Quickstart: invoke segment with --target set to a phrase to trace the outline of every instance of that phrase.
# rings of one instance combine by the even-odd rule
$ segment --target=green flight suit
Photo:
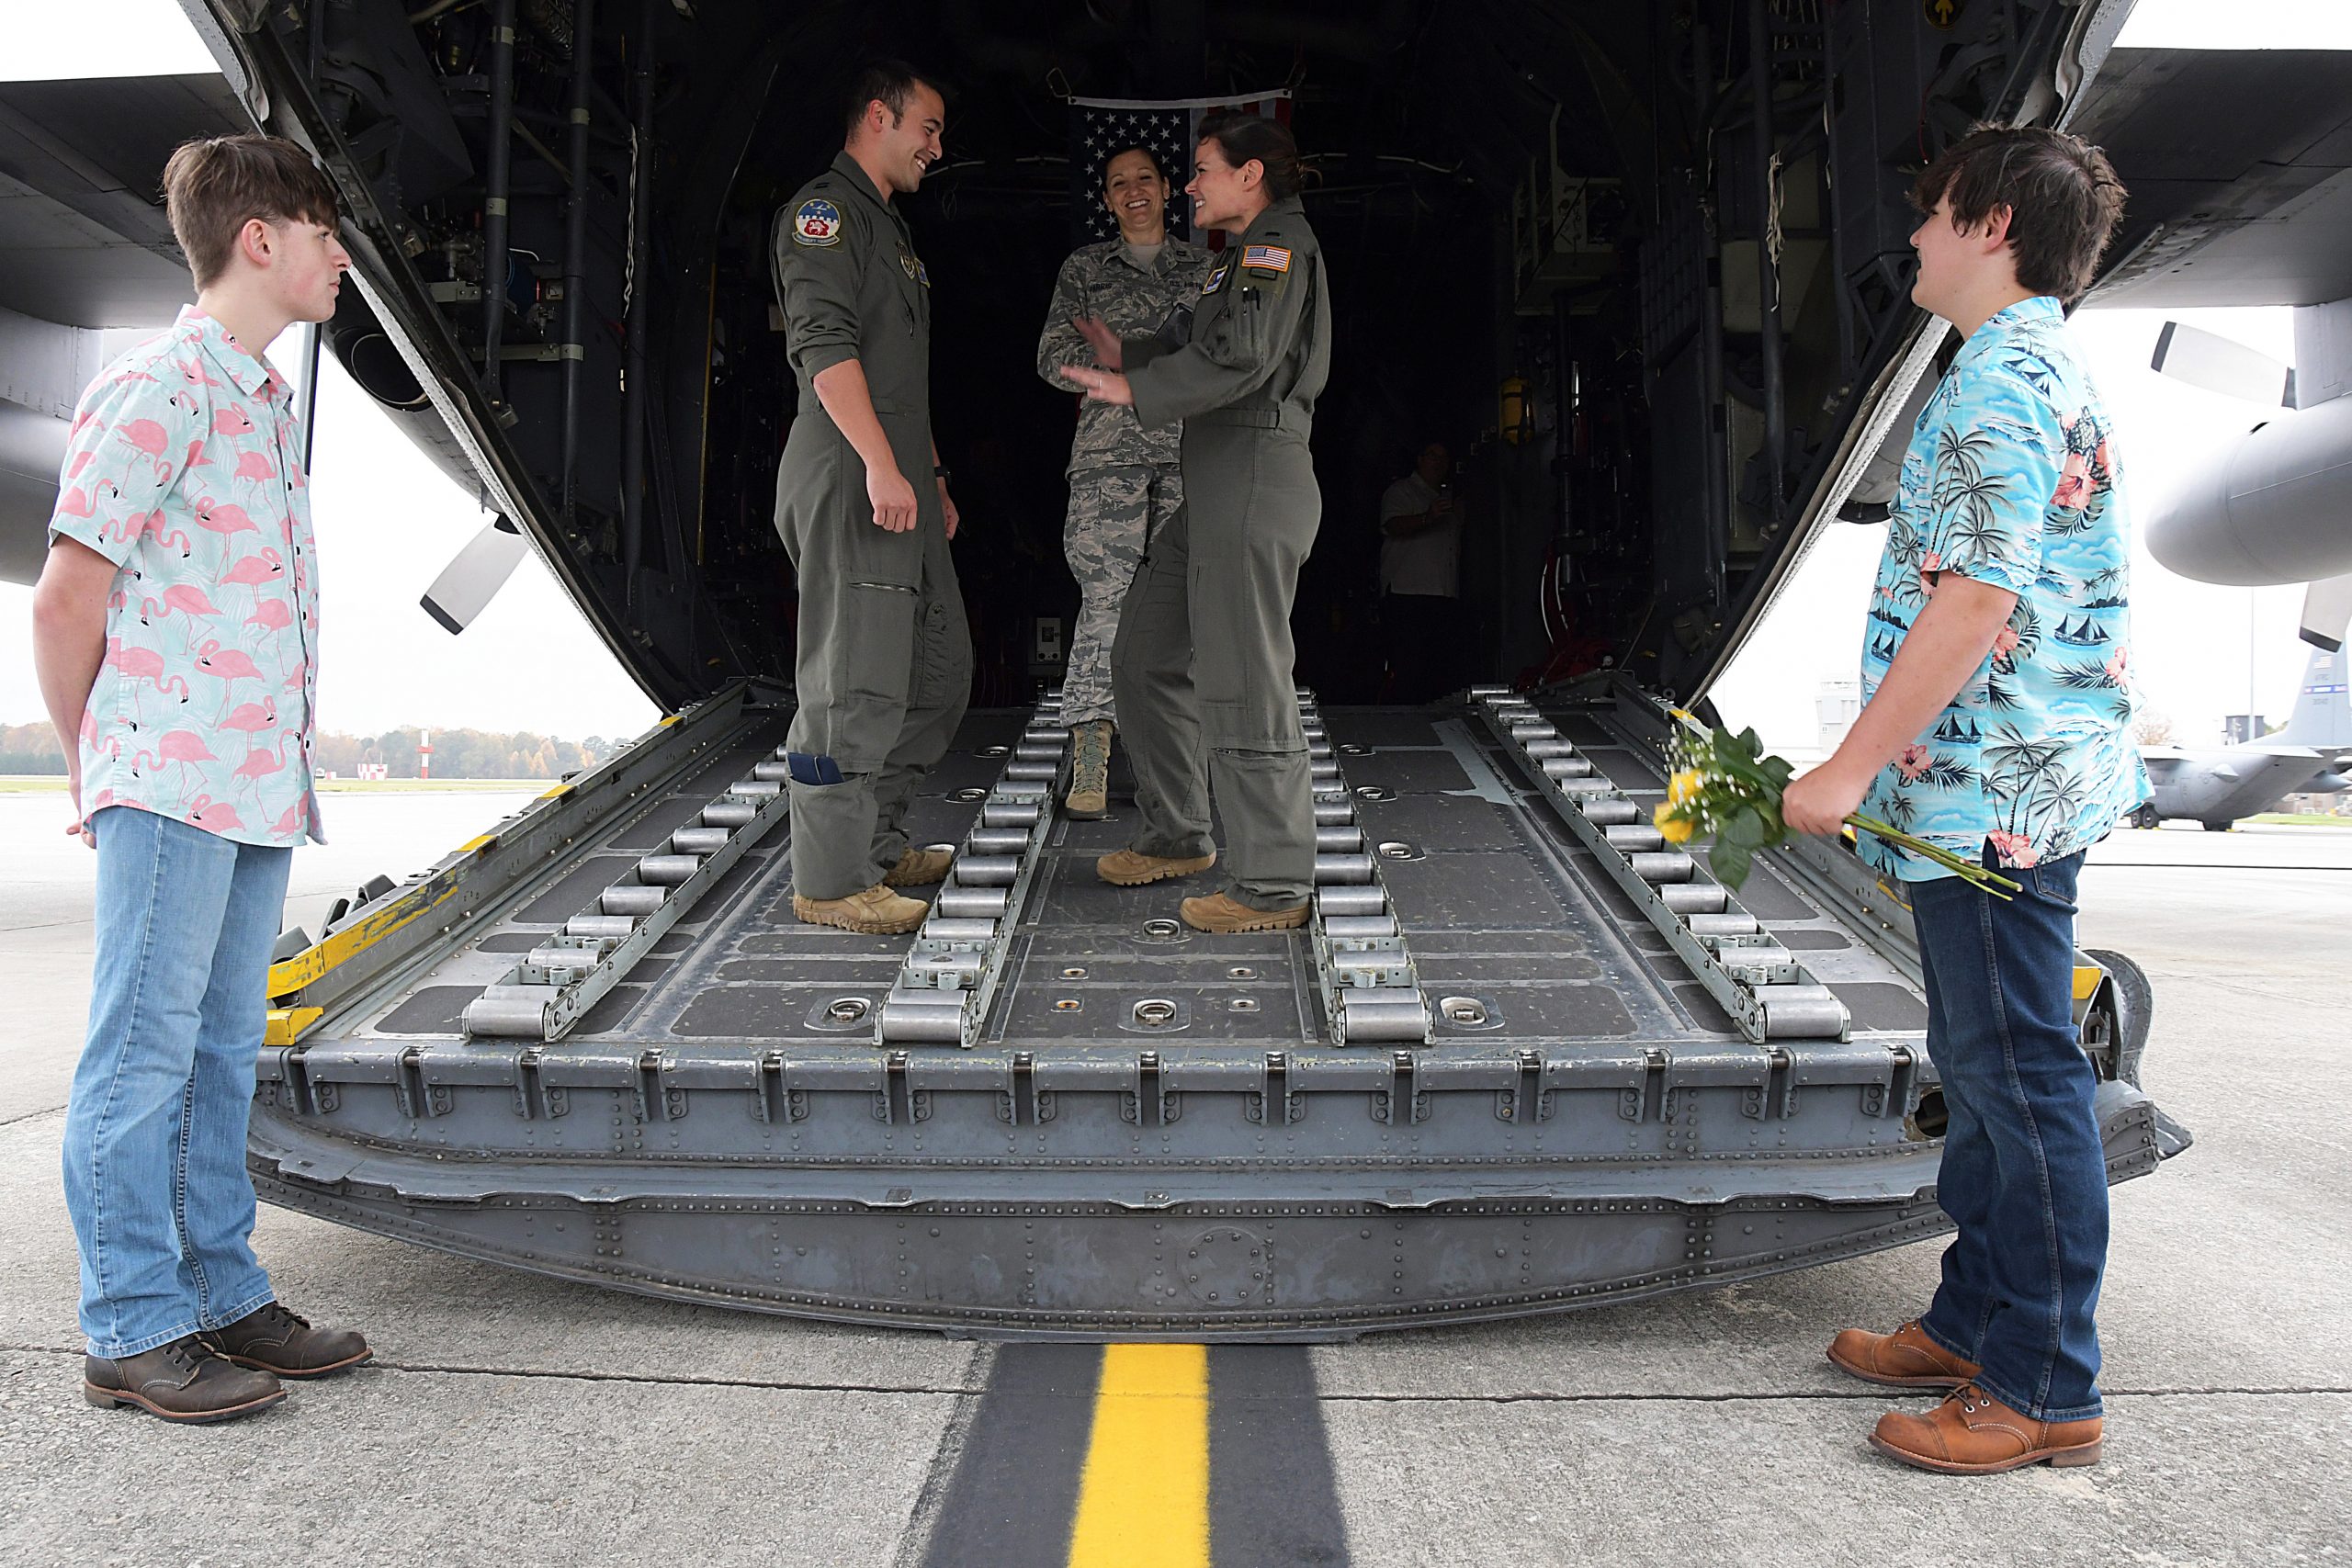
[[[780,210],[772,239],[772,269],[800,396],[777,473],[776,526],[799,579],[796,714],[786,740],[795,773],[789,784],[795,892],[812,899],[840,898],[878,884],[908,846],[902,825],[920,778],[943,758],[968,702],[972,660],[968,629],[934,479],[928,383],[930,283],[903,218],[845,152]],[[853,357],[860,363],[898,467],[918,500],[918,525],[894,534],[874,525],[863,461],[820,403],[812,383],[819,373]]]
[[[1211,850],[1209,792],[1212,787],[1227,829],[1230,896],[1255,909],[1294,908],[1312,893],[1315,837],[1307,751],[1297,715],[1289,617],[1299,571],[1317,532],[1322,504],[1308,446],[1313,404],[1329,377],[1330,319],[1327,272],[1300,201],[1276,201],[1214,263],[1182,347],[1143,336],[1123,339],[1122,353],[1137,415],[1147,430],[1182,421],[1182,507],[1151,539],[1121,614],[1113,660],[1116,708],[1136,783],[1140,824],[1133,847],[1150,854],[1193,858]]]

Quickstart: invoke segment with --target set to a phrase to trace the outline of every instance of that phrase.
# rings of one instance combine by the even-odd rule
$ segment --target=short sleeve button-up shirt
[[[1874,780],[1861,812],[1975,862],[1990,843],[1999,864],[2015,869],[2066,857],[2094,843],[2150,794],[2147,775],[2130,734],[2134,704],[2128,682],[2130,531],[2125,492],[2109,421],[2055,299],[2037,296],[2002,310],[1972,333],[1920,415],[1903,462],[1868,618],[1860,680],[1865,702],[1877,690],[1940,573],[1951,570],[2018,594],[2017,607],[1991,649],[1937,721]],[[1877,869],[1910,881],[1947,874],[1939,866],[1867,833],[1859,849]]]
[[[189,306],[169,331],[120,356],[89,386],[76,410],[50,535],[85,545],[119,568],[107,610],[105,655],[87,701],[79,742],[85,811],[124,805],[158,813],[240,842],[282,847],[323,838],[312,778],[318,604],[317,569],[300,436],[289,385],[211,317]]]

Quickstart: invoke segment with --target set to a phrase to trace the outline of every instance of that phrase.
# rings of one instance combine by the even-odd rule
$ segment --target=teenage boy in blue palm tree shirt
[[[1838,751],[1786,790],[1783,818],[1793,830],[1828,835],[1858,808],[2012,878],[2019,890],[2005,901],[1895,845],[1863,834],[1861,857],[1908,891],[1928,1003],[1928,1042],[1949,1113],[1938,1201],[1956,1227],[1931,1304],[1891,1334],[1842,1331],[1828,1354],[1844,1370],[1882,1385],[1949,1391],[1932,1414],[1883,1416],[1871,1441],[1884,1453],[1920,1467],[1960,1474],[2098,1461],[2103,1439],[2095,1312],[2109,1236],[2105,1162],[2092,1101],[2097,1078],[2072,1021],[2075,891],[2084,852],[2150,794],[2128,733],[2128,514],[2108,419],[2063,313],[2087,288],[2125,197],[2104,153],[2075,138],[2042,129],[1983,128],[1949,149],[1918,176],[1915,303],[1957,326],[1965,342],[1918,419],[1904,460],[1864,637],[1863,710]]]

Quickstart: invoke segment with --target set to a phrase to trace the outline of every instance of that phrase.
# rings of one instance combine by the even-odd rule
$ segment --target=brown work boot
[[[1122,849],[1098,858],[1097,874],[1104,881],[1119,886],[1139,886],[1205,871],[1216,863],[1216,856],[1213,849],[1206,856],[1182,858],[1151,855],[1131,849]]]
[[[2093,1465],[2101,1459],[2103,1422],[2099,1417],[2057,1423],[2030,1418],[1999,1403],[1973,1383],[1965,1383],[1927,1416],[1891,1412],[1882,1416],[1870,1440],[1881,1452],[1917,1467],[1949,1473],[1996,1473],[2046,1461],[2054,1467]]]
[[[1203,932],[1226,933],[1295,929],[1306,924],[1310,907],[1306,902],[1289,909],[1260,910],[1240,903],[1227,893],[1218,894],[1183,899],[1179,909],[1184,923]]]
[[[1860,1379],[1885,1386],[1950,1390],[1974,1380],[1981,1369],[1978,1364],[1953,1354],[1925,1335],[1917,1320],[1910,1320],[1890,1334],[1882,1335],[1860,1329],[1844,1329],[1836,1336],[1826,1352],[1828,1359],[1841,1369]]]
[[[897,934],[914,931],[924,919],[929,907],[922,902],[898,895],[880,884],[842,898],[817,900],[795,894],[793,902],[795,916],[803,922],[831,926],[864,934]]]
[[[116,1359],[86,1355],[84,1396],[90,1404],[103,1408],[138,1407],[166,1420],[187,1424],[202,1424],[236,1418],[266,1408],[285,1399],[286,1391],[269,1371],[243,1370],[214,1353],[194,1335],[133,1356]]]
[[[198,1338],[216,1354],[242,1367],[258,1369],[281,1378],[310,1379],[347,1370],[369,1359],[373,1352],[358,1331],[347,1329],[317,1329],[305,1318],[273,1302],[222,1327],[200,1332]]]
[[[950,849],[919,848],[910,846],[884,878],[883,886],[889,887],[934,885],[943,881],[953,863],[954,852]]]
[[[1108,814],[1108,773],[1114,728],[1108,720],[1094,720],[1071,727],[1072,740],[1070,785],[1064,805],[1069,815],[1080,819],[1100,819]]]

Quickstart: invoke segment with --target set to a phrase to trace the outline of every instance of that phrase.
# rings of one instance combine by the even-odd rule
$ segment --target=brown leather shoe
[[[1981,1370],[1978,1364],[1951,1353],[1926,1335],[1916,1320],[1910,1320],[1891,1334],[1881,1335],[1860,1329],[1840,1330],[1827,1348],[1827,1358],[1841,1369],[1860,1379],[1885,1386],[1950,1390],[1974,1380]]]
[[[1968,1474],[1994,1473],[2045,1461],[2055,1467],[2091,1465],[2101,1458],[2103,1422],[2098,1417],[2065,1422],[2040,1421],[2022,1416],[1970,1383],[1962,1385],[1927,1416],[1891,1412],[1882,1416],[1870,1440],[1874,1448],[1905,1463],[1940,1472]]]
[[[1098,875],[1104,881],[1118,886],[1140,886],[1207,870],[1216,863],[1215,851],[1202,857],[1183,858],[1150,855],[1132,849],[1122,849],[1101,857],[1097,863]]]
[[[910,846],[902,854],[895,865],[885,876],[883,886],[889,887],[934,885],[943,881],[954,861],[954,852],[950,849],[918,848]]]
[[[1306,925],[1311,907],[1306,902],[1289,909],[1260,910],[1240,903],[1226,893],[1183,899],[1179,909],[1184,922],[1195,930],[1215,934],[1294,929]]]
[[[103,1408],[134,1407],[179,1424],[203,1424],[236,1418],[271,1406],[287,1397],[278,1379],[266,1371],[243,1370],[214,1353],[196,1336],[190,1336],[131,1357],[114,1359],[85,1356],[84,1398],[92,1405]]]
[[[928,908],[923,902],[894,894],[887,886],[878,885],[843,898],[815,900],[796,894],[793,901],[795,915],[803,922],[831,926],[865,934],[894,934],[913,931],[924,919]]]
[[[356,1330],[314,1328],[307,1319],[273,1302],[222,1327],[200,1332],[199,1339],[216,1354],[242,1367],[258,1369],[282,1378],[305,1379],[321,1377],[350,1369],[372,1358],[372,1350]]]

